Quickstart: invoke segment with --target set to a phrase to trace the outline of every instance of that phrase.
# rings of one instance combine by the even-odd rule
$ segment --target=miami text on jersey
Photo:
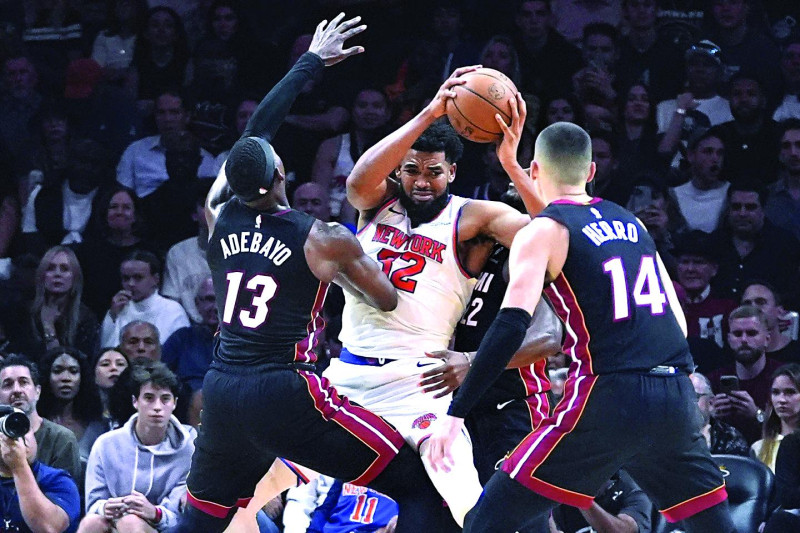
[[[376,242],[387,244],[398,250],[409,250],[431,259],[439,263],[443,263],[442,253],[446,250],[447,245],[426,236],[420,235],[408,235],[401,230],[395,227],[383,224],[377,224],[372,240]]]
[[[272,261],[276,266],[280,266],[292,255],[292,251],[283,243],[280,240],[270,237],[262,244],[264,236],[259,232],[242,231],[244,232],[230,234],[225,237],[220,239],[220,243],[223,253],[223,258],[226,259],[232,255],[244,252],[259,254]]]

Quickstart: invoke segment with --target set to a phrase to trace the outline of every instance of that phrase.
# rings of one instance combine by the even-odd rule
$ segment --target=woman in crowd
[[[187,38],[182,21],[177,13],[169,7],[157,6],[149,10],[142,30],[135,41],[133,64],[136,71],[137,85],[137,98],[141,110],[148,116],[153,109],[156,96],[165,90],[183,86],[189,55],[189,51]]]
[[[650,99],[649,89],[644,84],[637,84],[632,86],[626,91],[620,93],[623,98],[620,104],[621,113],[619,132],[616,140],[619,168],[624,170],[629,176],[635,176],[647,171],[652,171],[658,166],[659,162],[657,151],[657,130],[655,120],[654,106]]]
[[[752,445],[751,450],[756,457],[774,471],[778,450],[784,437],[800,428],[800,364],[792,363],[779,368],[772,377],[770,402],[767,408],[767,417],[764,422],[762,433],[763,437]]]
[[[198,85],[213,83],[222,86],[205,88],[209,91],[215,91],[223,95],[230,95],[239,90],[262,90],[267,60],[262,56],[252,53],[255,45],[254,41],[247,33],[241,21],[241,15],[237,2],[230,0],[215,0],[209,9],[204,38],[199,41],[192,55],[189,70],[193,84]]]
[[[38,405],[40,415],[71,430],[78,441],[82,460],[86,460],[97,437],[109,428],[102,420],[102,407],[99,395],[87,357],[81,352],[73,348],[59,347],[48,351],[40,366],[42,373],[42,390]]]
[[[776,494],[774,500],[780,507],[772,513],[762,533],[783,533],[800,531],[800,431],[796,431],[785,436],[781,443],[775,465],[775,478]]]
[[[47,351],[60,345],[76,347],[81,350],[95,351],[98,340],[98,323],[95,315],[81,303],[84,281],[81,267],[75,254],[71,249],[63,246],[55,246],[45,253],[37,268],[35,278],[35,295],[28,313],[18,328],[9,328],[8,334],[14,350],[24,354],[35,360],[41,359]]]
[[[93,210],[96,227],[93,234],[88,234],[83,243],[76,248],[77,256],[84,267],[85,277],[92,282],[85,287],[84,302],[97,316],[104,316],[110,306],[112,297],[121,288],[120,265],[124,258],[134,250],[140,249],[156,252],[155,247],[141,237],[143,224],[139,217],[135,192],[121,185],[116,184],[99,198]],[[87,353],[95,353],[94,349]]]
[[[541,108],[540,118],[538,132],[556,122],[570,122],[578,125],[582,127],[586,124],[581,103],[571,95],[564,95],[554,97],[544,102]]]
[[[114,385],[119,379],[122,372],[130,365],[127,356],[117,348],[107,348],[102,350],[94,365],[94,379],[98,389],[103,409],[103,417],[110,421],[109,402],[109,392]]]

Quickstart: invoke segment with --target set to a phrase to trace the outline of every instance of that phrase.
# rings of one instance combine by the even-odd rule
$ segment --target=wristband
[[[153,521],[152,520],[152,524],[156,524],[160,523],[163,517],[163,513],[160,507],[156,506],[155,509],[155,515],[156,515]]]
[[[682,108],[676,108],[675,111],[675,113],[684,116],[682,115],[686,115],[686,109]]]
[[[477,352],[468,352],[464,351],[466,352],[462,352],[463,354],[466,358],[470,366],[471,366],[477,354]]]

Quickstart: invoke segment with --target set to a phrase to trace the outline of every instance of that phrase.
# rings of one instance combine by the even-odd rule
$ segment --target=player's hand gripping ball
[[[474,142],[485,143],[498,141],[502,136],[502,131],[494,116],[498,113],[507,125],[511,125],[511,100],[515,98],[518,89],[507,76],[496,70],[488,68],[480,68],[461,76],[467,83],[454,86],[456,97],[448,99],[446,103],[446,113],[451,124],[460,135]]]

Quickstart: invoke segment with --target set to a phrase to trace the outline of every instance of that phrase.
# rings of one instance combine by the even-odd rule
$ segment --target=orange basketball
[[[515,98],[517,89],[512,81],[504,74],[496,70],[488,68],[481,68],[460,77],[466,80],[465,84],[453,87],[457,97],[447,100],[446,107],[447,116],[454,129],[462,136],[472,141],[480,143],[487,143],[495,141],[502,137],[502,131],[494,116],[499,113],[508,126],[511,122],[511,100]]]

